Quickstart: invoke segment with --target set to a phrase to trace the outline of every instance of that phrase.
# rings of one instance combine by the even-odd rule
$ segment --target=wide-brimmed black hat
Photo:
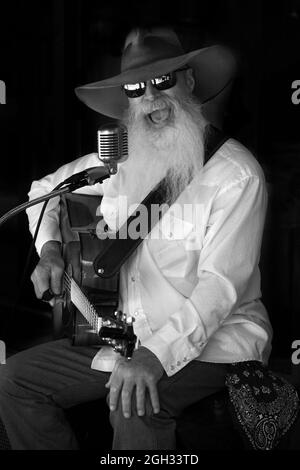
[[[224,46],[216,45],[203,48],[186,53],[183,49],[179,40],[174,31],[168,28],[154,28],[152,29],[135,29],[127,36],[122,55],[119,74],[103,80],[81,86],[75,89],[76,96],[93,110],[110,117],[120,119],[128,106],[128,99],[122,89],[121,85],[136,83],[149,80],[188,65],[192,67],[194,73],[195,83],[194,92],[202,104],[224,93],[236,75],[237,63],[236,57],[230,49]]]

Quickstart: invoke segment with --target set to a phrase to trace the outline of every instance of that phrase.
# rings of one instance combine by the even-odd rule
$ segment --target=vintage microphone
[[[128,136],[126,126],[112,123],[101,126],[97,132],[98,148],[98,156],[99,160],[103,162],[105,166],[109,169],[110,174],[115,174],[117,171],[117,164],[125,161],[128,157]]]

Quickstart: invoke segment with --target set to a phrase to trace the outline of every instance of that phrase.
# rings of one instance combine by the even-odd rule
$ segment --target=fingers
[[[114,412],[117,408],[119,399],[121,395],[122,412],[125,418],[129,418],[131,415],[131,411],[132,393],[135,386],[135,380],[124,373],[124,369],[121,364],[117,365],[113,371],[108,382],[105,385],[105,387],[110,389],[108,402],[110,410]]]
[[[51,277],[50,270],[43,268],[42,268],[38,265],[35,269],[33,273],[32,272],[31,281],[33,282],[35,293],[37,297],[37,298],[41,299],[44,293],[44,292],[48,290],[50,286],[50,279]]]
[[[142,382],[135,383],[133,382],[124,382],[122,387],[122,384],[118,384],[108,385],[109,383],[106,384],[106,387],[110,387],[109,398],[109,407],[111,411],[115,411],[118,406],[118,402],[121,396],[122,411],[125,418],[130,418],[132,411],[132,394],[135,387],[136,389],[136,408],[138,416],[144,416],[145,412],[146,388],[148,388],[151,402],[153,409],[154,413],[158,413],[160,410],[158,393],[155,385],[146,387],[146,384]]]
[[[120,383],[116,383],[110,386],[109,399],[109,405],[110,411],[114,411],[117,409],[119,397],[122,388],[122,384]]]
[[[159,413],[160,409],[159,398],[157,389],[156,385],[153,381],[149,381],[148,384],[148,388],[150,396],[150,398],[154,413]]]
[[[145,373],[144,366],[142,369],[139,364],[134,365],[134,360],[129,364],[121,358],[116,364],[108,381],[105,386],[110,389],[108,400],[108,403],[111,411],[115,411],[117,409],[119,400],[121,399],[122,411],[125,418],[129,418],[132,413],[132,393],[135,388],[136,402],[136,411],[138,416],[144,416],[146,413],[146,390],[148,390],[151,404],[154,413],[158,413],[160,410],[159,398],[156,384],[157,380],[152,376],[150,370]]]
[[[115,411],[117,408],[119,400],[121,396],[122,411],[125,418],[130,418],[132,410],[132,394],[135,386],[134,382],[124,382],[122,388],[122,385],[111,385],[109,395],[109,407],[111,411]],[[137,412],[139,416],[143,416],[145,413],[145,386],[141,384],[136,386]]]
[[[137,412],[138,416],[143,416],[145,413],[145,387],[143,383],[138,383],[136,386],[136,402]]]
[[[129,418],[131,415],[131,404],[132,392],[134,387],[134,383],[132,382],[130,383],[126,383],[123,385],[122,392],[121,397],[122,395],[122,406],[123,414],[125,418]]]
[[[48,291],[52,291],[53,295],[57,296],[61,294],[62,290],[62,281],[63,277],[64,265],[62,258],[57,254],[54,256],[46,256],[40,260],[33,273],[32,274],[31,279],[33,283],[35,292],[37,298],[42,299],[43,295]]]
[[[62,281],[63,269],[59,268],[61,267],[54,266],[51,270],[51,288],[54,294],[56,295],[60,295],[62,290]]]

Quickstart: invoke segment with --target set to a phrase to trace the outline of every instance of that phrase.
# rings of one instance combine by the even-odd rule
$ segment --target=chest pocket
[[[166,277],[184,277],[189,263],[189,253],[186,248],[186,244],[188,239],[192,233],[194,227],[192,223],[183,220],[171,214],[166,214],[150,234],[147,241],[151,253],[157,265]]]

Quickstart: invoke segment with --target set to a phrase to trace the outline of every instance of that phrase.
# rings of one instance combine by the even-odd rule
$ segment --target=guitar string
[[[71,295],[71,299],[72,303],[76,306],[83,315],[88,322],[92,326],[95,331],[97,331],[97,320],[94,312],[91,306],[80,291],[76,288],[76,284],[72,279],[70,282],[69,290]]]
[[[95,331],[97,331],[98,317],[96,313],[88,300],[77,285],[73,279],[69,278],[67,282],[68,289],[71,295],[71,300],[83,315],[86,319],[93,327]]]
[[[101,320],[98,315],[95,309],[84,294],[73,278],[71,278],[67,272],[64,272],[64,283],[67,289],[71,296],[71,300],[90,324],[96,332],[99,330],[99,326],[101,326]]]

